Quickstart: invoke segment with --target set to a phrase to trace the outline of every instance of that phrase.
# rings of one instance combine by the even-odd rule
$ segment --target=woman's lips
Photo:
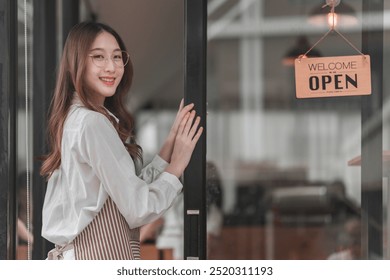
[[[109,77],[100,77],[99,79],[106,85],[110,86],[114,85],[115,82],[115,78]]]

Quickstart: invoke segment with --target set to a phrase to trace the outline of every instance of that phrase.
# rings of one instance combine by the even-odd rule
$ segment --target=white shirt
[[[162,215],[182,189],[182,184],[176,176],[163,171],[168,163],[158,156],[136,176],[134,163],[110,121],[102,114],[85,108],[77,101],[71,107],[64,125],[61,152],[61,166],[53,172],[49,179],[43,209],[43,219],[42,236],[51,242],[62,246],[71,242],[93,219],[99,212],[109,195],[113,200],[131,228],[135,228],[153,221]]]

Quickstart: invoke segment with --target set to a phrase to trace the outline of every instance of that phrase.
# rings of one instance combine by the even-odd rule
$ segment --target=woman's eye
[[[103,55],[93,55],[93,57],[92,55],[93,59],[100,61],[103,61],[105,59]]]
[[[122,60],[122,56],[120,55],[114,55],[113,58],[114,60],[118,60],[118,61]]]

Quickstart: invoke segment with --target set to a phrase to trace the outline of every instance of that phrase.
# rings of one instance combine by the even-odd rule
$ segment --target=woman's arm
[[[106,117],[96,112],[92,112],[83,120],[84,126],[80,135],[80,155],[84,160],[86,164],[92,168],[94,172],[101,182],[100,187],[103,187],[108,194],[113,200],[128,223],[133,228],[151,222],[161,216],[172,203],[175,198],[182,188],[182,185],[178,179],[181,175],[188,163],[200,133],[195,134],[195,128],[190,130],[194,114],[187,114],[183,119],[179,126],[171,158],[171,162],[157,179],[150,183],[140,179],[135,173],[134,163],[126,150],[115,129]],[[195,122],[193,127],[197,127],[197,122]]]
[[[168,136],[161,149],[158,155],[157,154],[151,163],[144,167],[139,175],[139,177],[149,183],[153,181],[164,171],[171,161],[172,154],[174,147],[176,138],[180,124],[183,120],[187,113],[191,111],[194,106],[193,102],[185,107],[183,99],[182,99],[174,122],[172,126]]]

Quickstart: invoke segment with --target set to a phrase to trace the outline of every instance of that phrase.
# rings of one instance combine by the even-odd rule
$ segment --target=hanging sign
[[[296,98],[311,98],[334,97],[346,96],[371,95],[371,80],[370,59],[370,55],[356,55],[354,56],[341,56],[333,57],[311,58],[297,58],[295,61],[295,72],[296,94]]]

